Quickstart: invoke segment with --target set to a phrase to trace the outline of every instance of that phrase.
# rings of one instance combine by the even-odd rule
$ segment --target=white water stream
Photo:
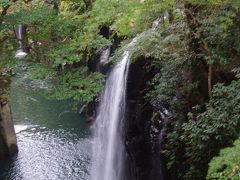
[[[126,85],[128,72],[129,62],[131,55],[129,51],[124,51],[122,58],[115,66],[112,70],[106,82],[105,89],[102,95],[101,100],[100,106],[98,110],[98,113],[94,127],[93,158],[92,168],[91,173],[91,180],[119,180],[123,179],[123,171],[124,151],[123,138],[122,140],[123,133],[124,119],[125,113]],[[137,39],[135,39],[127,46],[133,46]]]
[[[126,49],[121,59],[115,66],[110,73],[108,77],[106,82],[104,91],[101,97],[100,107],[99,107],[97,116],[96,121],[94,124],[94,132],[93,149],[92,166],[90,180],[124,180],[124,167],[125,153],[123,141],[123,131],[125,114],[126,104],[125,100],[126,98],[126,88],[128,72],[129,64],[130,59],[132,54],[130,49],[136,44],[137,40],[143,36],[144,32],[138,36],[131,41],[126,47]],[[161,20],[158,18],[153,24],[152,28],[148,31],[154,31],[158,26]],[[107,48],[104,53],[103,52],[104,56],[109,57],[109,50]],[[104,61],[105,62],[108,60],[105,57]]]

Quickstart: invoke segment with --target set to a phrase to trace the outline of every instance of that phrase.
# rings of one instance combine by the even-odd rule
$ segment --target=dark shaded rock
[[[100,30],[99,34],[108,39],[109,39],[110,33],[111,35],[110,28],[109,26],[102,26],[100,29]]]
[[[130,65],[128,80],[127,94],[126,135],[126,148],[129,155],[129,159],[132,173],[137,180],[161,180],[164,176],[162,172],[162,159],[160,151],[160,136],[162,127],[161,123],[157,125],[153,122],[152,118],[153,114],[153,109],[150,103],[144,98],[146,94],[151,88],[147,83],[148,81],[152,79],[155,73],[153,68],[150,68],[149,64],[150,60],[143,58],[139,58],[136,62]]]
[[[12,119],[10,105],[9,107],[8,100],[10,83],[11,81],[9,73],[11,73],[6,69],[0,69],[0,158],[3,158],[12,155],[18,151],[17,145],[17,141],[15,132]]]
[[[98,103],[96,99],[94,100],[91,102],[90,102],[82,107],[80,113],[82,115],[86,118],[87,122],[92,123],[94,122],[96,115]]]
[[[7,102],[6,104],[0,104],[0,158],[7,157],[5,156],[10,156],[18,152],[16,136],[13,124],[10,108],[10,107]]]

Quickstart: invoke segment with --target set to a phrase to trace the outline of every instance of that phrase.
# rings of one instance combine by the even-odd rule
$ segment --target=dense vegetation
[[[73,99],[80,105],[93,101],[100,93],[104,79],[104,75],[96,71],[95,64],[101,50],[111,45],[112,58],[116,60],[124,49],[124,45],[136,36],[140,37],[132,50],[133,54],[132,63],[143,57],[149,61],[148,66],[149,71],[153,69],[155,73],[154,78],[149,80],[147,89],[150,89],[145,97],[151,104],[157,115],[161,106],[165,106],[171,113],[171,118],[166,127],[166,140],[162,152],[167,160],[167,165],[170,173],[177,174],[178,178],[189,179],[204,179],[205,175],[210,179],[235,176],[239,174],[232,174],[231,169],[238,171],[239,162],[234,158],[238,152],[233,152],[229,149],[221,151],[220,157],[213,160],[208,171],[208,164],[221,148],[232,145],[234,141],[239,138],[240,126],[240,97],[239,93],[240,85],[240,25],[240,0],[229,1],[219,0],[186,1],[132,0],[45,0],[0,0],[0,7],[0,72],[1,78],[11,75],[11,69],[17,62],[13,55],[18,47],[13,29],[17,24],[24,24],[27,28],[27,35],[23,41],[28,50],[29,54],[24,60],[29,63],[28,71],[32,74],[32,78],[51,79],[54,84],[50,96],[60,99]],[[154,30],[150,28],[155,19],[160,19],[160,25]],[[5,88],[1,87],[1,97],[5,96]],[[222,165],[218,165],[220,158],[227,162]],[[236,140],[236,150],[240,144]]]
[[[240,162],[239,155],[240,147],[240,143],[239,139],[234,142],[234,147],[226,148],[220,151],[220,156],[216,157],[213,158],[209,165],[209,169],[207,179],[231,179],[235,180],[239,179],[240,175]]]

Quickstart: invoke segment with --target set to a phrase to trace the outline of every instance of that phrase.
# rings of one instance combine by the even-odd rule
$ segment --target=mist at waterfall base
[[[89,179],[89,171],[91,155],[91,141],[89,129],[84,118],[80,117],[77,112],[72,111],[71,101],[65,101],[49,100],[41,96],[41,92],[32,91],[31,88],[25,85],[19,85],[18,82],[23,80],[25,75],[22,74],[18,79],[14,79],[11,89],[11,103],[15,128],[17,135],[19,153],[14,157],[8,160],[0,160],[0,180],[85,180]]]

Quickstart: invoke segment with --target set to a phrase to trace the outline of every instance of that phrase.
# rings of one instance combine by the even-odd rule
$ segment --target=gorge
[[[0,179],[7,180],[60,180],[64,179],[85,180],[170,180],[239,179],[240,97],[239,93],[240,83],[240,11],[239,1],[216,0],[184,1],[170,0],[166,1],[150,0],[31,0],[1,0],[0,5]]]

